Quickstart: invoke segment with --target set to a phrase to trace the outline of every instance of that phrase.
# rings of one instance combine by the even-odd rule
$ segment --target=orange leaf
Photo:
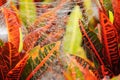
[[[15,46],[17,50],[19,49],[20,37],[20,33],[19,29],[21,26],[20,22],[16,13],[15,12],[10,10],[11,9],[3,8],[4,16],[5,16],[5,20],[8,32],[8,42],[10,42]]]

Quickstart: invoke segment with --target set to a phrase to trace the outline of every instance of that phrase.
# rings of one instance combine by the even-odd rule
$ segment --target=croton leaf
[[[110,21],[107,16],[106,16],[102,10],[99,10],[100,22],[100,23],[102,27],[102,39],[104,51],[105,53],[104,52],[104,57],[108,59],[107,60],[112,69],[112,70],[116,76],[120,71],[119,68],[119,63],[120,57],[118,47],[118,36],[117,31],[114,26]]]
[[[5,80],[5,78],[9,70],[9,69],[5,61],[4,60],[3,56],[2,56],[0,52],[0,78],[1,80]],[[1,50],[1,52],[2,52],[2,51]]]
[[[76,5],[73,10],[71,14],[70,15],[66,28],[66,31],[64,36],[63,45],[64,52],[72,54],[75,54],[79,51],[82,40],[82,35],[79,28],[79,19],[80,19],[82,15],[81,15],[79,6],[77,5]]]
[[[19,47],[18,51],[21,52],[23,48],[23,37],[21,28],[19,28],[20,34],[20,40]]]
[[[29,52],[25,54],[25,55],[17,64],[13,69],[9,71],[7,75],[6,80],[10,80],[14,79],[19,80],[19,79],[21,80],[25,80],[27,77],[27,80],[31,80],[29,79],[34,78],[38,76],[38,74],[42,74],[47,68],[53,59],[54,59],[58,52],[60,46],[60,42],[58,41],[59,42],[52,43],[41,48],[38,46],[34,48]],[[2,59],[1,57],[0,59]]]
[[[81,22],[79,23],[81,23],[81,30],[83,34],[83,41],[84,41],[83,45],[86,50],[87,50],[87,54],[89,59],[93,59],[92,60],[94,63],[96,67],[95,74],[97,74],[97,75],[100,79],[104,77],[103,76],[107,75],[112,76],[114,75],[110,69],[106,67],[105,66],[105,65],[109,65],[106,60],[104,56],[104,54],[102,54],[102,46],[98,38],[97,37],[97,36],[94,32],[90,31],[87,29],[85,31],[84,27],[82,27],[83,26]],[[105,68],[102,67],[103,65],[104,67]],[[105,74],[106,73],[108,74]]]
[[[12,43],[8,42],[7,44],[6,42],[2,48],[3,50],[2,51],[2,55],[5,60],[7,65],[8,65],[9,69],[12,69],[20,59],[20,56],[18,52]]]
[[[112,5],[112,4],[111,0],[103,0],[103,5],[107,12],[108,14],[109,10],[113,12]]]
[[[8,70],[9,72],[12,68],[13,69],[20,59],[20,55],[17,50],[12,43],[5,43],[1,48],[1,55],[0,53],[1,57],[1,61],[4,61],[1,63],[4,63],[0,65],[1,67],[1,71],[0,75],[1,73],[5,76],[4,77],[3,79],[5,79],[6,74],[7,76]],[[4,73],[5,74],[3,74],[3,73]]]
[[[4,43],[0,38],[0,46],[3,46],[4,44]]]
[[[119,0],[111,0],[112,2],[112,4],[114,12],[114,23],[113,21],[115,28],[116,26],[116,28],[119,34],[120,30],[120,4],[119,6],[120,2]]]
[[[0,6],[1,6],[7,2],[7,0],[0,0]]]
[[[72,63],[73,62],[74,63],[77,68],[78,66],[78,68],[83,74],[85,79],[87,80],[91,79],[89,80],[95,80],[99,79],[99,76],[95,75],[96,71],[97,72],[93,65],[92,64],[94,63],[90,63],[83,59],[77,56],[73,56],[75,57],[70,57],[72,58],[69,57]]]
[[[14,5],[16,4],[11,1],[10,6],[11,9],[16,13],[18,21],[19,21],[19,24],[22,24],[22,20],[21,20],[19,12],[16,6]],[[20,38],[19,47],[18,51],[21,52],[23,48],[23,37],[21,28],[19,28],[19,32],[20,36],[19,35]]]
[[[20,13],[20,15],[22,19],[22,20],[26,27],[29,27],[27,26],[34,22],[35,18],[36,20],[36,16],[37,12],[36,14],[36,8],[33,0],[19,0],[20,5],[19,3]]]
[[[21,23],[19,19],[17,14],[13,11],[9,9],[5,8],[3,8],[4,16],[5,16],[5,20],[8,32],[8,42],[10,42],[15,46],[18,51],[20,51],[19,48],[21,45],[20,46],[20,41],[23,42],[19,39],[21,39],[20,35],[21,31]]]
[[[95,55],[100,63],[100,64],[104,65],[104,62],[103,62],[99,53],[101,53],[101,49],[100,51],[101,47],[100,45],[101,45],[99,40],[97,38],[96,34],[93,33],[88,31],[88,34],[84,28],[83,24],[82,23],[81,21],[80,23],[80,28],[83,35],[83,39],[85,46],[89,48],[94,54],[92,55]],[[98,42],[98,43],[97,44],[97,42]],[[99,47],[98,48],[98,46],[99,46]]]
[[[119,16],[120,12],[120,4],[119,6],[120,2],[119,0],[114,0],[116,1],[112,0],[111,0],[112,2],[112,4],[114,12],[114,22],[113,23],[118,32],[119,38],[119,44],[120,42],[120,32],[119,34],[120,30],[120,14]]]
[[[88,57],[90,60],[91,58],[94,63],[96,68],[96,69],[97,70],[93,70],[93,74],[94,72],[95,71],[95,75],[99,77],[100,80],[101,78],[102,80],[103,76],[107,75],[111,76],[110,77],[114,75],[112,71],[110,71],[112,70],[108,68],[104,65],[109,65],[106,60],[104,56],[104,54],[102,54],[102,46],[98,38],[97,39],[97,35],[93,32],[88,30],[89,29],[84,29],[84,28],[81,22],[80,21],[81,26],[81,30],[83,34],[83,43],[84,41],[83,45],[85,49],[87,52]]]
[[[111,22],[112,24],[114,20],[114,18],[113,14],[110,10],[109,12],[109,18]]]
[[[79,79],[84,80],[84,78],[83,73],[77,68],[79,67],[76,67],[73,63],[69,63],[71,64],[68,64],[68,66],[67,70],[63,72],[63,74],[66,80],[75,80]]]
[[[45,71],[46,71],[47,68],[53,59],[54,59],[58,52],[60,46],[60,42],[58,41],[59,42],[52,43],[45,46],[40,49],[41,48],[36,47],[35,52],[33,49],[33,51],[29,53],[29,58],[25,67],[21,76],[21,79],[24,80],[26,79],[29,80],[32,78],[34,78],[41,74]]]
[[[14,80],[19,80],[22,72],[26,64],[29,57],[29,55],[27,54],[22,58],[24,59],[21,59],[13,69],[9,71],[6,77],[6,80],[11,80],[16,79]]]

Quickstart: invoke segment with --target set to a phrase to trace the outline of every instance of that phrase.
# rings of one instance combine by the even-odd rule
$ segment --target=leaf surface
[[[52,43],[42,47],[43,48],[39,48],[39,46],[38,46],[32,50],[31,50],[29,54],[29,58],[25,67],[22,74],[20,79],[28,79],[26,80],[34,79],[38,76],[40,76],[45,70],[46,72],[46,70],[50,64],[57,54],[60,46],[60,42],[58,41],[59,42]]]
[[[109,13],[109,18],[111,22],[112,24],[114,20],[114,16],[112,12],[110,10]]]
[[[120,28],[120,4],[119,6],[120,2],[119,0],[111,0],[112,2],[112,4],[114,12],[114,22],[113,23],[116,28],[119,34]]]
[[[0,55],[2,63],[0,66],[1,66],[1,70],[0,74],[3,74],[4,76],[3,80],[4,80],[7,75],[8,72],[15,67],[15,65],[19,62],[20,58],[20,55],[16,49],[13,44],[8,42],[9,43],[5,43],[1,48],[1,54]]]
[[[0,6],[4,5],[7,1],[8,0],[0,0]]]
[[[83,41],[84,41],[84,43],[86,45],[86,47],[88,47],[94,54],[93,55],[96,55],[96,56],[99,62],[100,62],[100,64],[104,65],[104,63],[101,58],[99,52],[101,53],[99,48],[101,48],[101,47],[97,48],[98,47],[98,43],[100,44],[99,40],[97,40],[97,37],[95,36],[95,34],[92,33],[92,34],[88,32],[88,33],[86,31],[84,28],[83,24],[80,22],[80,28],[81,28],[81,31],[83,35]],[[88,33],[89,33],[89,36],[88,36]],[[95,41],[98,41],[95,43]],[[95,46],[94,44],[96,44]],[[95,38],[96,38],[96,39]],[[98,42],[98,43],[97,42]],[[100,45],[99,45],[100,46]],[[98,52],[99,51],[99,52]]]
[[[33,0],[21,0],[19,1],[20,5],[19,3],[20,9],[20,15],[22,19],[22,20],[26,27],[28,27],[28,25],[29,25],[34,22],[34,21],[36,18],[36,8]]]
[[[11,42],[19,52],[19,48],[20,44],[19,45],[20,41],[20,32],[21,24],[19,19],[18,18],[17,14],[13,11],[9,9],[3,8],[4,16],[5,16],[5,20],[8,32],[8,42]]]
[[[21,76],[21,74],[24,68],[29,57],[27,53],[23,58],[24,59],[21,59],[13,69],[9,71],[7,75],[6,80],[11,80],[16,79],[14,80],[19,80]]]
[[[3,56],[0,54],[0,78],[1,80],[5,80],[5,78],[9,70],[9,68],[4,60]]]
[[[100,10],[99,13],[100,19],[100,23],[102,27],[102,40],[105,52],[104,55],[105,58],[107,58],[107,60],[112,69],[112,71],[113,71],[115,75],[119,73],[118,66],[119,68],[120,53],[119,55],[118,44],[118,36],[117,31],[114,26],[110,21],[106,15]]]
[[[79,6],[75,6],[71,14],[70,15],[66,28],[66,31],[64,36],[63,45],[64,50],[66,53],[75,54],[79,51],[82,40],[82,35],[79,28],[79,20],[81,16],[80,10]]]

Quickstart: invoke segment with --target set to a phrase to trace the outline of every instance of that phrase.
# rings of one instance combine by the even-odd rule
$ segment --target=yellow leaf
[[[113,13],[110,11],[109,12],[109,18],[112,23],[113,23],[114,19]]]

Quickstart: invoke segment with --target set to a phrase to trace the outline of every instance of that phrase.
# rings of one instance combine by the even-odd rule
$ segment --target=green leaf
[[[79,51],[82,40],[82,35],[79,28],[79,19],[83,18],[82,17],[82,14],[81,14],[79,6],[76,5],[73,10],[71,14],[70,15],[66,28],[66,32],[64,37],[63,44],[64,51],[67,53],[74,54],[78,52]]]
[[[4,44],[4,43],[0,38],[0,46],[3,46]]]
[[[33,78],[35,78],[41,75],[42,75],[43,72],[46,71],[46,70],[51,62],[55,59],[57,54],[58,54],[58,52],[60,45],[60,41],[56,42],[55,42],[47,45],[41,48],[38,46],[37,46],[31,50],[30,49],[29,55],[29,59],[27,60],[27,64],[26,64],[21,76],[20,80],[28,80],[32,79],[33,80]]]
[[[84,80],[85,79],[83,74],[79,69],[79,68],[75,66],[76,78],[80,78],[80,80]]]
[[[83,80],[84,80],[84,75],[83,74],[78,67],[78,65],[77,67],[74,63],[70,63],[67,68],[66,72],[64,72],[64,73],[66,80],[80,80],[78,79]]]
[[[36,8],[34,3],[33,0],[22,0],[18,1],[20,2],[19,6],[20,4],[20,15],[24,24],[27,25],[29,25],[34,22],[34,21],[36,17]]]
[[[113,10],[111,0],[103,0],[103,5],[108,13],[109,10],[113,12]]]

